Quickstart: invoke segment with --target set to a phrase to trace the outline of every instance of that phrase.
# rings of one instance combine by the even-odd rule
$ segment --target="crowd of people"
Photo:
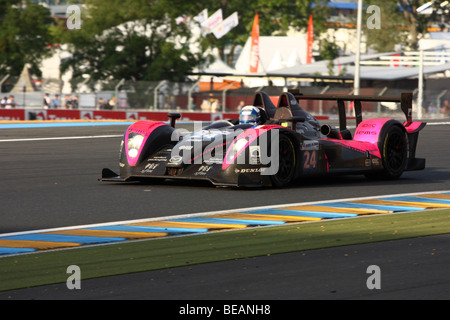
[[[426,107],[428,108],[424,108],[424,112],[431,115],[434,114],[438,114],[440,113],[446,115],[450,115],[450,105],[448,100],[444,100],[443,105],[439,108],[435,103],[431,103]]]
[[[46,93],[43,99],[42,104],[43,109],[78,109],[79,106],[78,101],[78,96],[66,95],[62,103],[58,94],[55,94],[53,98],[50,98],[50,94]],[[17,108],[18,106],[13,95],[9,95],[2,98],[0,102],[1,108],[8,109]]]
[[[61,99],[59,94],[55,94],[52,98],[47,92],[44,96],[42,103],[42,107],[45,109],[79,109],[79,103],[78,96],[68,94],[64,96],[64,99]],[[102,98],[99,99],[96,105],[96,109],[100,110],[102,109],[106,110],[110,110],[114,109],[116,102],[116,98],[113,96],[111,100],[106,101]],[[17,108],[18,106],[13,95],[9,95],[2,98],[0,102],[0,107],[4,109],[8,109]]]
[[[110,100],[106,101],[102,98],[99,98],[96,107],[97,110],[111,110],[115,108],[116,102],[116,98],[114,95]]]
[[[210,98],[209,100],[203,100],[202,105],[201,103],[200,109],[205,112],[218,112],[222,111],[222,107],[221,103],[219,99]]]
[[[17,106],[17,102],[16,104],[15,99],[13,95],[9,95],[8,97],[6,96],[2,99],[0,103],[2,108],[9,109],[18,107]]]
[[[43,100],[43,107],[46,109],[78,109],[79,106],[78,101],[78,96],[66,95],[65,94],[64,102],[62,102],[59,95],[55,94],[53,98],[50,98],[50,94],[46,93]]]

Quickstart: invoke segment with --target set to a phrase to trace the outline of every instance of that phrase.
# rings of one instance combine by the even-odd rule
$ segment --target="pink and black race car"
[[[134,181],[138,180],[169,179],[208,180],[214,185],[241,187],[264,186],[285,187],[294,181],[305,177],[342,174],[361,174],[374,178],[395,179],[400,177],[404,171],[425,169],[425,159],[415,157],[418,135],[425,123],[412,121],[412,94],[406,92],[399,97],[378,97],[347,95],[328,95],[306,96],[285,92],[279,97],[277,107],[273,104],[269,96],[264,92],[259,91],[254,97],[253,106],[259,109],[261,116],[258,124],[246,123],[239,123],[239,120],[217,121],[192,132],[175,128],[175,123],[180,114],[169,114],[170,122],[150,121],[139,121],[131,125],[127,130],[121,145],[119,168],[121,173],[117,174],[109,169],[103,169],[101,181]],[[322,125],[310,114],[302,109],[298,102],[302,100],[333,100],[337,102],[339,117],[339,129],[329,125]],[[362,119],[362,102],[377,101],[399,102],[406,117],[405,123],[392,119]],[[353,101],[355,110],[356,128],[353,134],[348,128],[344,101]]]

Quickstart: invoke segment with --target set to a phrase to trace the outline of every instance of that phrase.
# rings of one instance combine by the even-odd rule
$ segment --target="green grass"
[[[417,237],[431,235],[450,233],[450,210],[434,210],[427,211],[385,215],[368,216],[349,219],[331,220],[308,223],[292,224],[274,227],[256,228],[225,232],[215,232],[193,236],[175,237],[82,248],[37,253],[0,258],[0,291],[57,283],[64,283],[70,275],[66,273],[68,265],[78,265],[81,270],[81,280],[85,279],[204,263],[314,249]]]

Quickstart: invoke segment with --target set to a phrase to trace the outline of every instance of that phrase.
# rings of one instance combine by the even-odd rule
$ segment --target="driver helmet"
[[[260,109],[254,106],[244,106],[240,112],[239,119],[239,123],[242,124],[251,124],[255,125],[260,124],[261,120],[261,113]]]

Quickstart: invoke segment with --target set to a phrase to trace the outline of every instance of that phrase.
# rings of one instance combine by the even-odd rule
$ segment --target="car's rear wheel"
[[[399,125],[391,125],[384,129],[378,144],[382,159],[383,169],[381,172],[375,172],[367,173],[366,176],[371,179],[398,179],[403,173],[407,164],[407,149],[408,147],[406,134]]]
[[[284,187],[291,183],[294,177],[296,168],[296,157],[294,147],[292,142],[287,136],[280,134],[279,138],[278,163],[279,164],[277,173],[271,176],[273,186],[278,187]]]

